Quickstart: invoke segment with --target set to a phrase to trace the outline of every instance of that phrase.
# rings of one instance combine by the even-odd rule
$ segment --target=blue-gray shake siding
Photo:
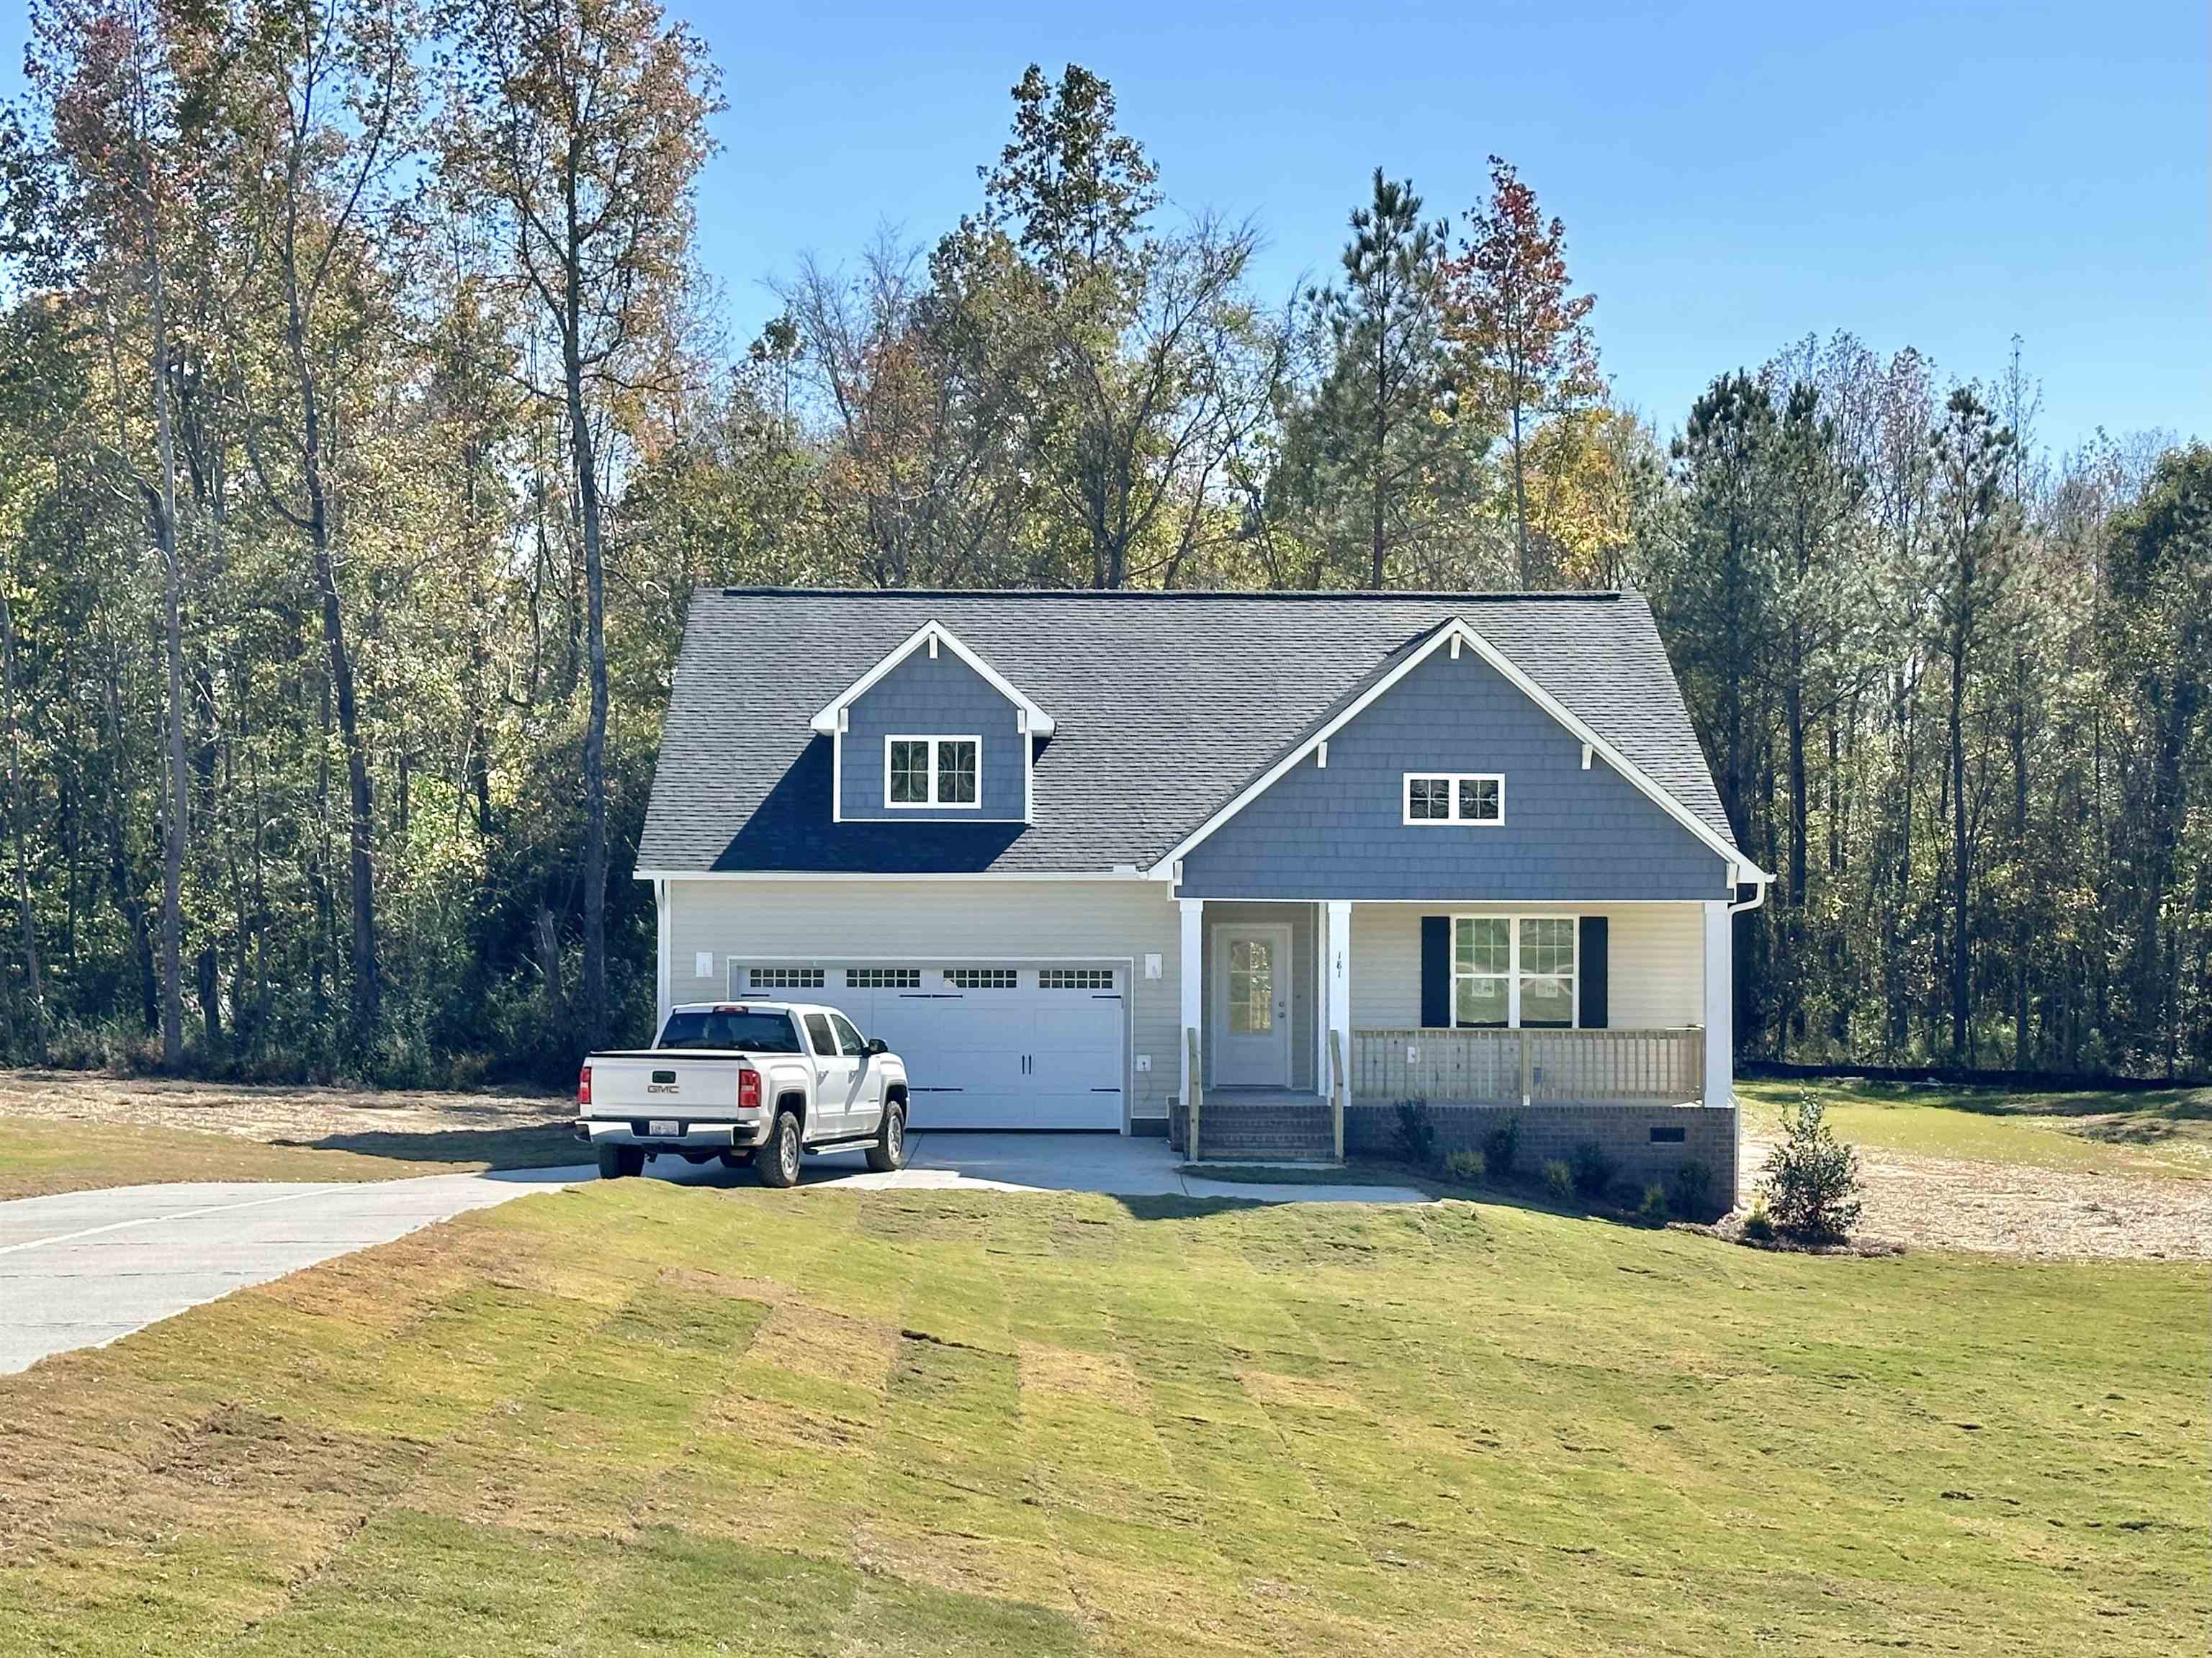
[[[842,744],[842,817],[848,821],[888,820],[1018,822],[1024,817],[1024,735],[1018,730],[1015,705],[948,649],[933,658],[918,648],[851,705]],[[893,736],[978,737],[981,740],[980,809],[890,807],[884,799],[885,740]]]
[[[1455,659],[1439,648],[1329,738],[1325,768],[1310,755],[1184,857],[1181,895],[1187,897],[1596,902],[1610,901],[1717,899],[1732,896],[1723,859],[1598,757],[1584,771],[1580,741],[1473,651]],[[1503,825],[1403,823],[1403,775],[1407,773],[1503,773],[1505,782]]]

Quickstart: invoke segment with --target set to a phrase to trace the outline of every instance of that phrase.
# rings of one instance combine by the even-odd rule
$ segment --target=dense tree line
[[[1983,385],[1837,335],[1717,378],[1672,438],[1610,398],[1562,227],[1496,157],[1455,220],[1378,170],[1330,280],[1273,296],[1255,288],[1255,226],[1166,208],[1155,163],[1092,74],[1028,70],[969,216],[923,245],[885,236],[849,267],[794,261],[775,320],[742,348],[726,344],[692,236],[718,78],[699,41],[648,1],[40,0],[26,105],[0,121],[7,284],[0,344],[0,737],[9,923],[0,950],[0,1057],[422,1080],[565,1073],[585,1043],[642,1026],[651,999],[651,911],[629,871],[684,604],[696,584],[1644,589],[1660,612],[1738,837],[1781,878],[1743,931],[1745,1040],[1771,1055],[2167,1074],[2210,1065],[2212,451],[2130,439],[2054,459],[2037,443],[2035,387],[2017,361]]]

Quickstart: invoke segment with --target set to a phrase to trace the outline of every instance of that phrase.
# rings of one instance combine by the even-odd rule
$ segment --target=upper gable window
[[[980,739],[975,737],[890,736],[885,738],[885,802],[892,807],[980,807]]]
[[[1504,820],[1504,778],[1499,774],[1406,774],[1403,780],[1403,822],[1407,824],[1502,824]]]

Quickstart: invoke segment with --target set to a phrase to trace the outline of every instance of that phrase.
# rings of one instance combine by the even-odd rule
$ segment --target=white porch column
[[[1711,901],[1704,903],[1705,1102],[1709,1104],[1730,1104],[1733,1096],[1732,974],[1732,924],[1728,901]]]
[[[656,878],[653,882],[656,911],[657,950],[656,995],[657,1015],[653,1040],[658,1042],[659,1030],[665,1028],[672,1005],[671,964],[672,945],[671,933],[672,907],[670,884],[665,878]]]
[[[1200,1080],[1193,1072],[1188,1032],[1203,1030],[1204,988],[1202,966],[1202,899],[1178,899],[1180,916],[1179,987],[1181,1011],[1176,1040],[1182,1070],[1182,1102],[1187,1109],[1192,1098],[1194,1084]]]
[[[1326,954],[1325,989],[1327,1002],[1327,1023],[1332,1043],[1340,1055],[1348,1084],[1352,1059],[1352,1021],[1350,995],[1350,957],[1352,946],[1351,901],[1326,902]]]

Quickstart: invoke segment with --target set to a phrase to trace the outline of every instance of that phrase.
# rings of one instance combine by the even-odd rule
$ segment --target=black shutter
[[[1579,1025],[1584,1029],[1605,1029],[1608,1023],[1608,917],[1586,914],[1579,919],[1577,966],[1579,979]]]
[[[1425,1028],[1444,1028],[1452,1025],[1451,917],[1440,915],[1421,917],[1421,1025]]]

